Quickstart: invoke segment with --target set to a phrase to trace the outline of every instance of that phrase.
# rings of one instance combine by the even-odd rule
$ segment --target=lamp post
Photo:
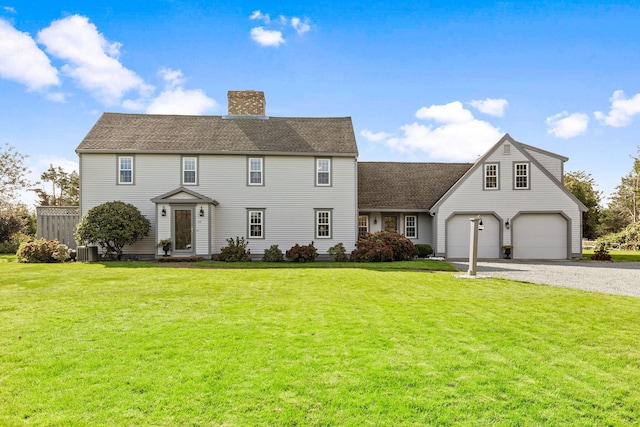
[[[470,218],[470,237],[469,260],[469,266],[468,275],[474,277],[476,276],[477,270],[478,244],[478,235],[479,225],[483,219],[480,217],[475,218]]]

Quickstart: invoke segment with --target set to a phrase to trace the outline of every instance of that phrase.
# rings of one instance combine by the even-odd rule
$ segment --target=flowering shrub
[[[298,244],[294,245],[290,250],[287,250],[285,255],[287,259],[291,262],[314,262],[317,256],[317,250],[314,246],[313,241],[308,245],[304,245],[302,246]]]
[[[351,254],[351,260],[355,262],[381,262],[410,260],[414,258],[418,255],[418,251],[413,243],[407,238],[399,234],[384,231],[380,231],[375,233],[368,233],[356,243],[356,248]]]
[[[284,261],[284,257],[282,251],[279,249],[278,245],[272,245],[269,249],[265,249],[264,254],[262,261],[267,262],[282,262]]]
[[[70,255],[70,251],[66,245],[61,244],[56,240],[46,240],[42,238],[41,239],[26,241],[21,243],[16,254],[20,262],[31,263],[46,263],[63,262],[69,259]]]
[[[251,250],[247,249],[248,243],[244,237],[237,237],[236,235],[235,241],[232,237],[227,239],[228,246],[222,247],[220,253],[217,257],[217,261],[234,262],[251,261],[250,255],[250,251]]]

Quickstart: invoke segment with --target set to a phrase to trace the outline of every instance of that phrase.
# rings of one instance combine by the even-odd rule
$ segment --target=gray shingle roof
[[[289,153],[312,154],[316,153],[340,155],[357,155],[357,147],[351,118],[320,118],[242,117],[163,115],[126,114],[118,113],[104,113],[76,149],[77,153],[86,152],[172,152],[235,153],[239,152],[262,153]]]
[[[472,163],[410,163],[388,162],[358,162],[358,205],[360,210],[370,209],[426,210],[431,208],[473,165]]]

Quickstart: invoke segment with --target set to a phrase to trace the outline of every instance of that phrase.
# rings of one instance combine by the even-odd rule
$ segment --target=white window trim
[[[513,188],[516,190],[526,190],[530,189],[531,185],[530,162],[514,162],[513,171]],[[520,176],[521,178],[522,176],[526,177],[526,186],[518,186],[517,178]],[[526,174],[524,175],[518,175],[518,166],[522,166],[520,165],[524,165]]]
[[[199,160],[197,156],[182,156],[181,161],[181,181],[182,185],[198,185],[198,171],[199,167],[198,166]],[[185,172],[190,171],[185,168],[186,161],[193,158],[195,167],[194,172],[195,177],[194,178],[194,182],[185,182]]]
[[[332,158],[316,158],[315,163],[315,186],[330,187],[332,184]],[[320,161],[326,161],[328,165],[328,171],[320,171]],[[328,176],[328,183],[320,183],[320,173],[325,174],[325,172]]]
[[[483,189],[486,190],[498,190],[499,188],[499,163],[485,163],[483,169]],[[487,182],[488,174],[487,173],[490,166],[495,166],[495,172],[496,186],[494,187],[489,187],[487,186]]]
[[[247,233],[248,239],[265,239],[265,209],[260,209],[252,208],[247,210],[247,228],[248,226]],[[252,227],[255,225],[260,225],[260,235],[256,236],[252,235]],[[252,223],[252,214],[257,213],[259,214],[260,222],[258,223]]]
[[[417,215],[406,215],[405,218],[405,237],[410,238],[417,239],[418,237],[418,220]],[[413,225],[409,227],[407,219],[412,218],[413,218]],[[408,229],[410,229],[414,230],[412,234],[409,233]]]
[[[358,238],[360,238],[360,234],[361,228],[366,228],[365,233],[365,234],[369,232],[369,215],[359,215],[358,218],[358,225],[357,234]],[[361,226],[360,223],[360,218],[364,218],[366,223],[364,226]]]
[[[252,186],[264,186],[264,158],[260,157],[249,157],[247,160],[247,185]],[[260,182],[256,183],[252,182],[252,172],[259,172],[260,176]],[[252,161],[255,160],[259,161],[260,169],[258,170],[252,170]]]
[[[332,239],[332,209],[315,209],[315,235],[317,239]],[[324,236],[325,235],[321,236],[319,232],[319,227],[325,224],[328,228],[328,235]],[[327,218],[329,222],[320,224],[320,216],[324,213],[328,213]]]
[[[117,156],[117,183],[120,185],[133,185],[135,181],[135,165],[134,156]],[[131,159],[131,182],[121,180],[121,171],[127,171],[128,169],[121,169],[122,163],[120,162],[124,159]]]

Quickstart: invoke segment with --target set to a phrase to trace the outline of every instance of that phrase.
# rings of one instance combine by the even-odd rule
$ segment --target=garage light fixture
[[[506,229],[510,229],[510,222],[508,218],[505,223],[505,225]]]
[[[204,210],[203,207],[201,207],[199,212],[199,216],[202,217],[203,217],[205,213],[204,214]]]
[[[161,214],[163,217],[166,216],[166,212],[167,214],[165,207],[163,206],[161,213]]]

